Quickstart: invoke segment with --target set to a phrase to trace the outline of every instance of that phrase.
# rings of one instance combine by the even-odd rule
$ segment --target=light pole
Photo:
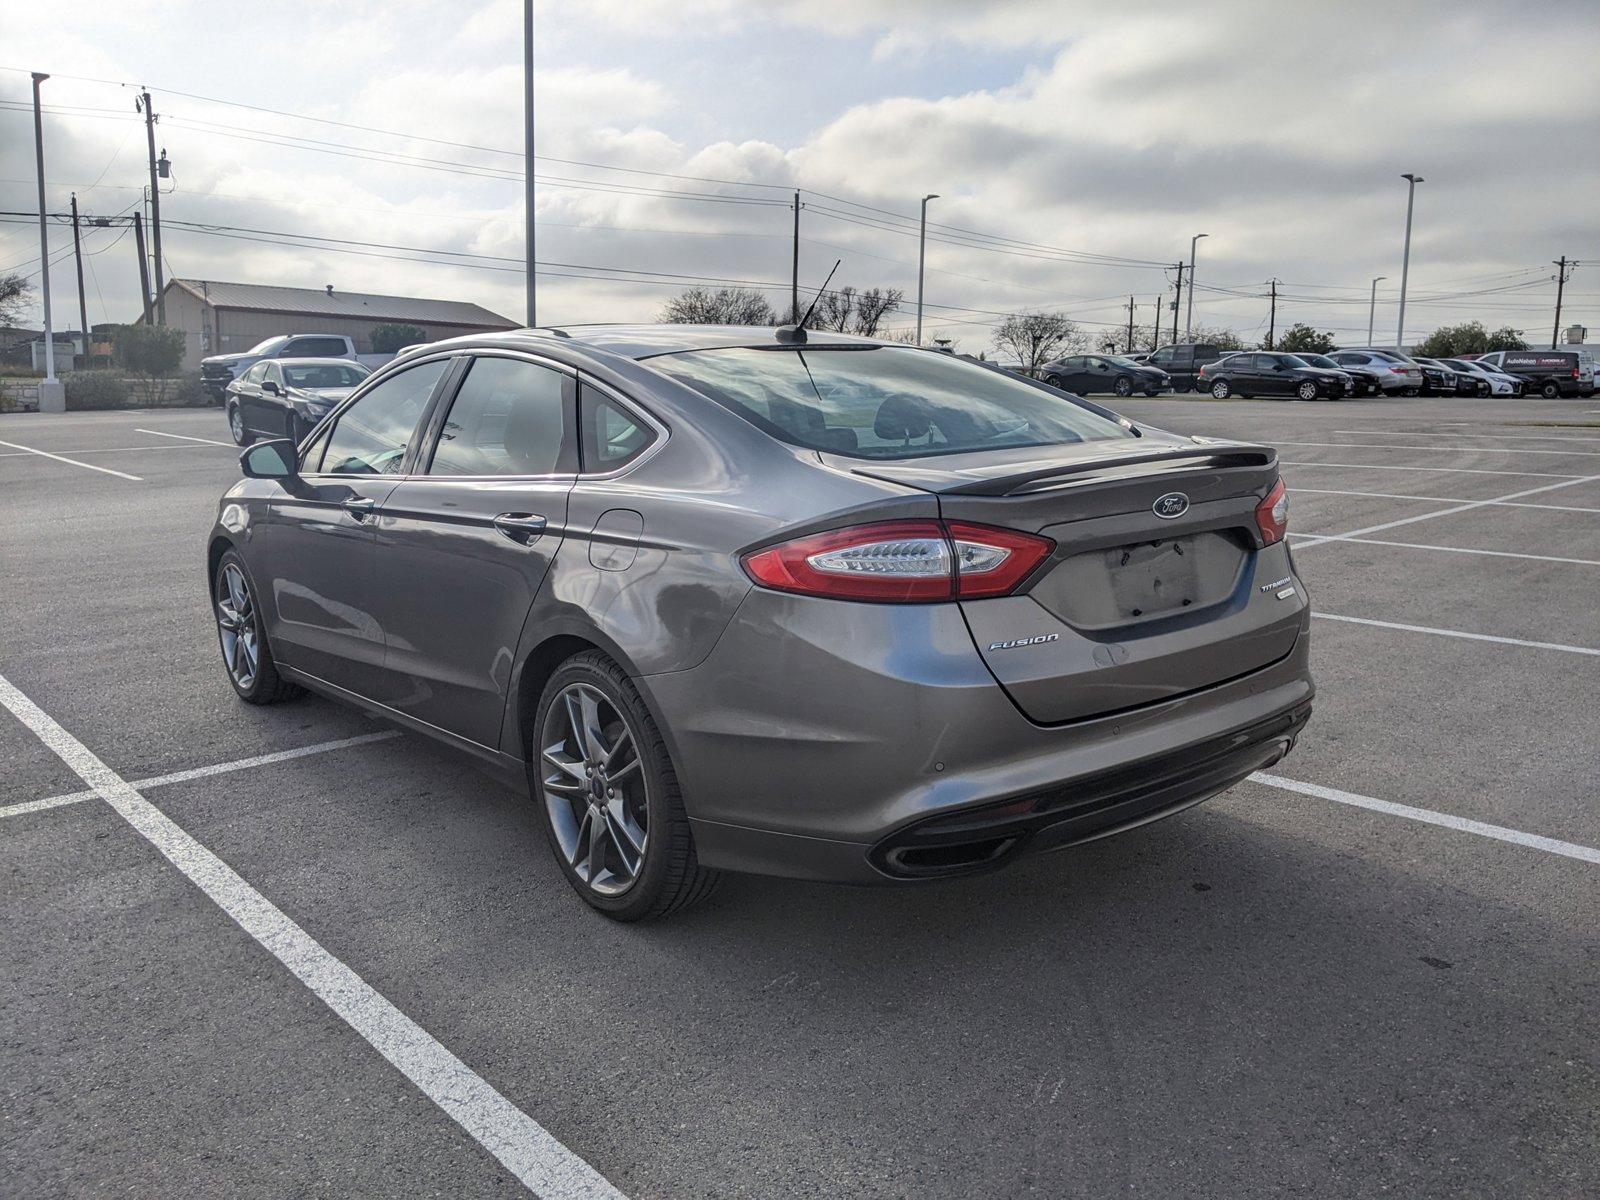
[[[927,219],[927,205],[930,200],[940,198],[938,194],[928,194],[921,199],[921,214],[919,232],[918,280],[917,289],[916,344],[920,346],[922,342],[925,247]]]
[[[1409,173],[1405,173],[1401,176],[1408,181],[1408,195],[1398,320],[1396,349],[1404,353],[1404,320],[1408,280],[1409,256],[1412,228],[1415,186],[1425,181],[1422,177]]]
[[[1376,284],[1388,278],[1380,276],[1373,279],[1371,283],[1371,297],[1369,305],[1369,325],[1367,345],[1371,345],[1374,337]]]
[[[42,129],[41,84],[50,77],[46,73],[33,72],[32,82],[35,134],[44,335],[45,342],[46,376],[39,388],[39,407],[41,412],[65,411],[64,388],[55,375],[53,331],[51,304],[45,180],[44,146]]]
[[[1210,235],[1203,233],[1194,236],[1191,240],[1191,255],[1189,265],[1189,294],[1186,307],[1185,326],[1185,340],[1188,341],[1192,335],[1192,312],[1195,287],[1195,259],[1198,240]]]
[[[535,204],[536,181],[535,175],[534,22],[533,0],[524,0],[524,155],[525,185],[524,189],[526,261],[525,266],[525,302],[528,327],[536,327]]]

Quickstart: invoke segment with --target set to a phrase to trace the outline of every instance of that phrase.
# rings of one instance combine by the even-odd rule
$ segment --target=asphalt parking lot
[[[628,1196],[1589,1196],[1600,1194],[1600,605],[1600,401],[1216,402],[1165,398],[1122,402],[1130,417],[1184,432],[1254,437],[1282,449],[1298,564],[1313,593],[1317,711],[1297,751],[1266,778],[1149,828],[981,878],[907,890],[860,890],[735,877],[707,904],[666,923],[620,928],[587,911],[556,870],[529,804],[442,749],[320,699],[261,710],[237,702],[222,672],[203,575],[203,536],[238,463],[217,410],[0,416],[0,753],[0,961],[0,1190],[9,1195],[503,1195],[536,1177],[550,1196],[606,1195],[594,1174]],[[372,1029],[417,1031],[398,1048]]]

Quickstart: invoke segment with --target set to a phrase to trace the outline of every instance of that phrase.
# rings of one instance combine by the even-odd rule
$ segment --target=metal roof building
[[[340,291],[330,285],[317,289],[172,278],[164,291],[167,324],[185,332],[184,369],[193,369],[207,355],[247,351],[261,341],[278,334],[305,333],[346,334],[355,340],[359,352],[372,353],[371,333],[379,325],[401,323],[421,327],[428,342],[475,332],[515,329],[519,324],[471,302]]]

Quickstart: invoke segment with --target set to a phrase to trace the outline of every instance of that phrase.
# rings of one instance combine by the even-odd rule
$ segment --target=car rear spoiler
[[[1126,478],[1154,468],[1160,471],[1201,469],[1266,468],[1276,464],[1276,451],[1266,447],[1234,443],[1183,447],[1156,447],[1116,456],[1097,456],[1075,461],[1018,464],[1014,470],[1000,464],[981,472],[970,469],[946,472],[928,462],[850,464],[855,473],[946,495],[1005,496],[1033,494],[1065,486],[1082,486],[1094,482]]]

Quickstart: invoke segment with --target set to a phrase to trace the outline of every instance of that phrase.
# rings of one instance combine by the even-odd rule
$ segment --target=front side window
[[[450,362],[440,359],[415,366],[387,377],[340,414],[325,442],[319,468],[322,473],[369,475],[398,474],[418,422],[435,387]]]
[[[434,475],[483,476],[519,476],[551,474],[561,469],[567,414],[574,385],[570,377],[553,369],[517,359],[482,357],[474,359],[442,425],[428,473]]]
[[[1171,348],[1165,348],[1154,352],[1151,356],[1150,361],[1159,364],[1168,364],[1172,362],[1175,354]]]
[[[268,364],[265,362],[260,362],[249,368],[242,377],[242,381],[254,384],[258,384],[262,381]]]
[[[253,355],[263,355],[273,353],[283,345],[288,339],[281,334],[267,339],[251,348],[247,353]]]
[[[865,348],[712,349],[657,356],[645,360],[649,366],[685,384],[784,441],[807,448],[865,458],[900,459],[939,454],[1116,439],[1132,436],[1123,426],[1061,395],[947,355],[895,345]]]

